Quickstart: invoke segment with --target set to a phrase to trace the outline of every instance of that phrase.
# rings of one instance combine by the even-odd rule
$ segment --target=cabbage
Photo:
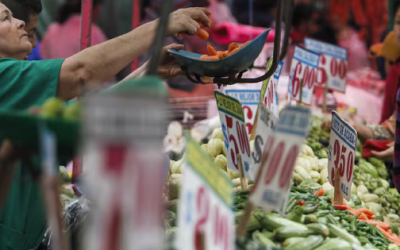
[[[227,159],[224,155],[220,154],[214,159],[214,163],[217,165],[223,170],[227,171]]]
[[[214,139],[221,139],[223,141],[224,139],[223,132],[221,127],[217,128],[213,130],[211,138]]]
[[[361,186],[360,184],[357,188],[357,193],[359,197],[361,197],[365,194],[368,194],[368,190],[367,187],[361,184]]]
[[[311,171],[310,174],[311,178],[316,181],[318,182],[320,178],[320,173],[316,171]]]
[[[302,154],[307,155],[313,157],[314,157],[314,153],[312,149],[312,148],[305,144],[303,146],[302,144],[301,152]]]
[[[304,156],[302,157],[308,160],[312,171],[318,171],[318,160],[313,157],[308,156]]]
[[[306,170],[301,166],[297,166],[299,165],[295,166],[294,170],[296,174],[297,173],[302,179],[302,180],[311,179],[311,177],[307,171],[308,170]]]
[[[334,187],[328,182],[327,182],[323,184],[322,187],[323,188],[325,192],[329,192],[329,191],[334,189]]]
[[[311,165],[309,161],[308,160],[308,159],[302,157],[298,157],[295,164],[296,166],[300,166],[305,169],[308,173],[311,172]]]
[[[357,194],[357,188],[355,184],[353,183],[352,182],[351,193],[352,194]]]
[[[382,209],[382,206],[380,204],[373,202],[368,202],[364,205],[366,205],[366,207],[375,213],[378,212],[380,213]]]
[[[208,153],[214,158],[218,155],[222,153],[222,147],[224,147],[224,145],[223,140],[216,138],[218,139],[211,139],[208,143]]]
[[[232,178],[232,180],[240,177],[240,173],[238,172],[236,172],[228,168],[227,171],[230,177],[231,180]]]
[[[320,184],[322,184],[329,183],[328,178],[328,168],[323,169],[320,173]]]
[[[361,198],[364,203],[368,203],[373,202],[378,203],[380,202],[380,198],[376,195],[375,194],[371,194],[367,193],[368,194],[364,194]]]
[[[236,178],[232,180],[233,185],[236,187],[240,186],[241,185],[240,178]]]
[[[318,171],[320,172],[326,168],[328,167],[328,160],[329,159],[326,158],[318,160]]]

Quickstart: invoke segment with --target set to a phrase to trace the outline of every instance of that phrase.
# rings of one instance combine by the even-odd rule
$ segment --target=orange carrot
[[[197,32],[197,36],[204,40],[207,40],[209,37],[209,33],[203,29],[201,27]]]
[[[378,226],[383,229],[387,231],[391,229],[389,228],[391,228],[389,224],[384,222],[379,221],[367,220],[366,221],[366,222],[373,225]]]
[[[207,58],[210,56],[208,55],[203,55],[198,59],[202,59]]]
[[[179,32],[177,35],[178,38],[182,38],[185,34],[184,32]]]
[[[227,57],[227,53],[224,51],[217,51],[217,56],[218,54],[219,59],[223,59],[223,58]]]
[[[358,215],[358,220],[364,220],[362,221],[368,220],[368,217],[363,213],[362,213]]]
[[[217,51],[209,44],[211,43],[207,43],[207,49],[208,51],[210,56],[214,56],[218,55]]]
[[[228,57],[229,56],[239,51],[240,49],[241,48],[237,48],[228,53]]]
[[[366,214],[367,215],[373,216],[374,214],[371,210],[364,208],[360,208],[355,210],[357,211],[357,212]]]
[[[218,56],[208,56],[206,57],[202,57],[199,59],[206,61],[214,61],[219,60]]]
[[[388,240],[397,244],[398,246],[400,242],[395,236],[394,238],[394,234],[391,234],[386,231],[380,227],[378,226],[377,225],[378,230],[382,232],[381,233],[385,235],[385,236]]]
[[[242,48],[244,47],[252,41],[250,40],[246,42],[239,47]]]
[[[237,48],[239,48],[239,45],[235,42],[234,42],[230,44],[228,49],[228,53],[232,51]]]
[[[314,193],[315,195],[315,196],[319,197],[324,195],[324,191],[322,188],[318,190]]]

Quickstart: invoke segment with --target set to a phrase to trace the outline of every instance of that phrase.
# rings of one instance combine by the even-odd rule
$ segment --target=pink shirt
[[[41,46],[40,53],[44,59],[54,59],[67,58],[73,55],[78,53],[80,50],[80,15],[74,15],[69,18],[66,22],[62,24],[56,23],[51,24],[48,28],[42,41]],[[106,37],[98,26],[92,23],[91,46],[107,41]]]

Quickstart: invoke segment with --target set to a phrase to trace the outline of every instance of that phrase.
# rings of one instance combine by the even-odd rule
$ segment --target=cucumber
[[[274,231],[274,237],[278,240],[283,241],[287,239],[287,238],[296,237],[306,237],[312,234],[313,232],[310,230],[306,229],[302,229],[289,226],[285,227],[281,227]]]
[[[325,241],[322,245],[314,249],[315,250],[352,250],[352,247],[350,243],[344,240],[337,238],[333,238],[335,239],[329,239]]]
[[[273,231],[279,228],[284,227],[288,227],[297,228],[301,230],[307,230],[307,228],[305,225],[291,221],[281,217],[275,216],[271,214],[269,215],[263,216],[261,223],[265,229],[270,230],[268,231]]]
[[[323,224],[316,223],[312,223],[307,225],[308,229],[314,232],[314,234],[321,235],[325,237],[329,236],[330,233],[328,227]]]
[[[316,248],[322,244],[324,240],[322,236],[318,235],[311,235],[301,241],[289,247],[292,250],[312,250],[315,248]]]
[[[337,226],[332,224],[328,224],[328,226],[330,233],[333,237],[337,237],[342,239],[350,243],[351,244],[361,245],[359,240],[354,236],[349,233],[345,230]]]
[[[297,242],[299,242],[304,239],[306,238],[300,237],[292,237],[287,239],[282,243],[282,247],[289,248],[290,250],[290,246],[295,245],[293,244],[297,244]]]

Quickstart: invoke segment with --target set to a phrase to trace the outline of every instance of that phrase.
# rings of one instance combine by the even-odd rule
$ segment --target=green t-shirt
[[[19,166],[14,178],[10,192],[6,202],[0,212],[0,250],[23,250],[34,249],[39,245],[43,238],[46,228],[46,219],[40,186],[37,182],[32,180],[26,167]],[[22,61],[11,59],[0,59],[0,108],[4,109],[19,110],[25,110],[33,106],[43,104],[48,98],[57,96],[56,94],[61,66],[65,59],[34,61]]]

